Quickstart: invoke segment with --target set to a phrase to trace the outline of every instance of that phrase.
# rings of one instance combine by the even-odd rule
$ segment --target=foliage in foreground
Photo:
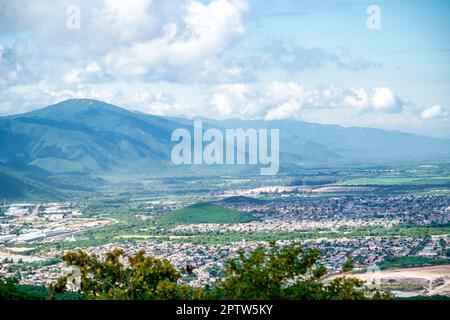
[[[316,249],[305,250],[300,244],[293,244],[281,247],[271,243],[270,247],[260,246],[250,253],[241,250],[237,257],[227,261],[223,270],[225,277],[210,287],[199,288],[180,283],[182,273],[167,260],[148,257],[141,251],[133,256],[125,256],[123,250],[116,249],[109,253],[102,259],[95,255],[90,255],[80,250],[63,255],[63,261],[68,265],[78,267],[80,272],[79,292],[88,299],[107,299],[130,300],[156,299],[289,299],[328,300],[332,299],[347,300],[376,299],[391,299],[390,295],[365,287],[363,282],[354,278],[337,278],[327,283],[320,281],[327,271],[319,262],[320,251]],[[50,288],[54,295],[66,292],[68,285],[73,285],[71,276],[62,276]],[[189,267],[182,272],[193,272]]]
[[[8,278],[0,277],[0,300],[25,300],[32,299],[32,296],[20,289],[19,282],[17,278]]]

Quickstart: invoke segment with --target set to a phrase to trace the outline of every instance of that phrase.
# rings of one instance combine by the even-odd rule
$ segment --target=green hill
[[[232,196],[223,199],[217,202],[217,204],[222,205],[222,204],[226,206],[227,205],[255,205],[262,204],[266,202],[266,200],[262,199],[254,198],[243,196]]]
[[[17,171],[0,166],[0,200],[7,199],[11,200],[22,199],[32,200],[41,199],[52,199],[59,200],[64,198],[63,193],[55,188],[44,183],[32,179]]]
[[[225,208],[209,203],[198,203],[170,213],[161,218],[160,223],[165,224],[191,224],[214,223],[242,223],[251,221],[256,219],[249,213]]]

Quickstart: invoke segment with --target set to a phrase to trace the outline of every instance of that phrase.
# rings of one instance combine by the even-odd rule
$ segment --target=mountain
[[[13,185],[35,190],[43,189],[39,183],[46,185],[51,192],[70,189],[86,191],[93,190],[109,176],[121,177],[126,176],[187,176],[191,175],[232,173],[237,174],[259,174],[259,168],[255,166],[222,166],[219,171],[217,166],[174,166],[169,159],[172,145],[170,140],[172,131],[178,128],[184,128],[192,131],[192,121],[187,119],[163,117],[134,112],[96,100],[84,99],[72,99],[41,109],[19,115],[0,117],[0,154],[1,180]],[[234,119],[219,121],[203,119],[204,128],[218,128],[223,131],[227,128],[280,129],[280,173],[291,173],[305,166],[330,166],[356,164],[370,164],[448,160],[450,156],[450,140],[433,138],[398,132],[366,128],[346,128],[334,125],[324,125],[291,120],[267,121],[249,121]],[[35,189],[31,186],[40,186]]]
[[[69,100],[46,108],[23,114],[1,118],[0,123],[0,135],[1,139],[0,160],[4,165],[21,169],[35,167],[52,173],[91,174],[102,172],[147,172],[169,160],[170,144],[168,143],[172,129],[180,126],[164,118],[130,112],[109,104],[93,100]]]
[[[38,199],[45,198],[62,199],[66,197],[62,192],[44,183],[28,178],[27,176],[9,168],[0,167],[0,193],[2,200],[5,199]]]
[[[233,128],[258,128],[275,129],[280,128],[280,151],[284,156],[285,160],[292,158],[289,162],[305,164],[329,165],[336,164],[371,164],[424,161],[434,160],[439,161],[450,159],[450,140],[429,137],[395,131],[390,131],[379,129],[355,127],[343,127],[336,125],[326,125],[293,120],[259,121],[248,121],[236,119],[221,121],[209,121],[212,126],[216,125]]]

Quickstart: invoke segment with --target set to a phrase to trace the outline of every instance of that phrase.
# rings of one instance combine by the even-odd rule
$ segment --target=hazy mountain
[[[68,100],[33,112],[0,118],[0,166],[26,175],[26,179],[36,179],[42,182],[47,177],[64,177],[63,181],[68,186],[79,183],[80,188],[85,186],[88,179],[104,174],[113,175],[128,175],[139,174],[156,176],[160,175],[219,174],[218,168],[205,166],[172,166],[170,159],[171,144],[170,139],[172,131],[177,128],[191,128],[192,120],[154,116],[130,111],[96,100],[83,99],[81,100]],[[450,140],[439,139],[392,131],[364,128],[345,128],[340,126],[315,124],[291,120],[269,121],[247,121],[235,119],[222,121],[204,120],[204,128],[213,127],[224,128],[280,128],[281,172],[298,170],[299,166],[353,164],[394,163],[408,161],[437,160],[448,160],[450,156]],[[224,168],[250,174],[259,172],[248,167]],[[2,182],[8,180],[16,186],[21,184],[3,171]]]
[[[296,162],[308,164],[372,164],[421,161],[434,160],[450,160],[450,140],[434,138],[395,131],[389,131],[380,129],[351,127],[343,127],[336,125],[327,125],[291,120],[261,121],[246,121],[238,119],[232,119],[223,121],[210,121],[212,126],[219,125],[224,127],[249,128],[280,128],[280,151],[284,154],[284,160],[288,162]],[[288,160],[290,155],[293,160]]]
[[[4,165],[19,168],[34,166],[53,173],[85,173],[90,174],[106,171],[137,171],[150,172],[153,167],[159,166],[165,161],[169,160],[168,155],[170,151],[170,137],[172,129],[178,127],[178,124],[160,117],[130,112],[112,105],[93,100],[69,100],[49,107],[24,114],[0,118],[0,135],[1,139],[0,160]]]

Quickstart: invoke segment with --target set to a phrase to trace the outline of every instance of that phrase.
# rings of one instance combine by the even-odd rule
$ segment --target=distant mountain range
[[[174,166],[170,160],[170,152],[173,145],[170,140],[172,131],[177,128],[192,130],[193,120],[163,117],[134,112],[96,100],[74,98],[48,107],[19,115],[0,117],[0,180],[14,186],[15,193],[20,194],[20,188],[30,188],[39,193],[43,183],[56,180],[48,177],[65,177],[58,180],[59,185],[50,186],[56,190],[72,187],[74,181],[86,186],[100,175],[125,175],[172,176],[219,173],[217,166],[211,167]],[[265,121],[249,121],[234,119],[220,121],[203,119],[204,127],[227,128],[276,128],[280,129],[280,174],[294,172],[306,166],[358,165],[429,161],[444,161],[450,159],[450,140],[440,139],[398,132],[367,128],[346,128],[334,125],[324,125],[291,120]],[[250,167],[224,167],[223,171],[238,174],[252,174],[258,172]],[[9,192],[3,183],[0,194]]]

